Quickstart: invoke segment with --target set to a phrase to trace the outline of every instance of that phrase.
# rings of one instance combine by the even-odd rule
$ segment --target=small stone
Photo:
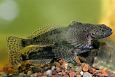
[[[58,72],[58,76],[61,77],[62,76],[62,72]]]
[[[76,56],[75,59],[76,62],[79,66],[81,63],[81,62],[78,56]]]
[[[73,69],[70,69],[70,74],[69,72],[70,77],[74,77],[74,73]]]
[[[57,67],[54,66],[52,66],[51,70],[53,70]]]
[[[82,69],[85,73],[86,72],[89,70],[89,65],[87,64],[83,64]]]
[[[50,77],[52,76],[52,70],[47,70],[46,72],[46,76],[47,75]]]
[[[54,63],[56,67],[61,67],[60,63],[56,62]]]
[[[64,59],[60,59],[59,62],[62,66],[62,63],[63,65]]]
[[[56,71],[59,72],[61,71],[61,68],[57,67],[56,66]]]
[[[64,77],[69,77],[68,73],[67,75],[66,73]]]
[[[66,70],[68,66],[68,63],[64,61],[63,64],[63,66]]]
[[[99,73],[97,75],[101,77],[108,77],[108,73],[105,69],[101,69]]]
[[[49,77],[46,75],[42,75],[44,76],[40,76],[43,77]]]
[[[101,72],[103,75],[108,76],[107,70],[103,69],[102,68]]]
[[[115,77],[115,73],[111,73],[111,77]]]
[[[76,77],[83,77],[79,74],[77,74]]]
[[[80,75],[83,75],[84,72],[82,71],[80,71]]]
[[[75,69],[76,72],[78,72],[82,71],[82,67],[80,66],[76,66]]]
[[[19,73],[19,77],[25,77],[26,75],[22,72],[23,73]]]
[[[69,68],[70,67],[74,67],[75,66],[71,63],[68,63]]]
[[[27,76],[30,76],[32,73],[32,71],[28,71],[27,74]]]
[[[93,75],[88,72],[84,72],[83,77],[93,77],[91,76]]]
[[[35,73],[35,77],[41,77],[42,75],[42,73],[38,72],[39,73]]]
[[[90,67],[89,72],[93,74],[93,75],[96,74],[96,69],[95,68],[91,68]]]
[[[56,70],[53,70],[52,73],[52,75],[56,75],[57,74]]]
[[[35,74],[31,74],[30,77],[36,77]]]

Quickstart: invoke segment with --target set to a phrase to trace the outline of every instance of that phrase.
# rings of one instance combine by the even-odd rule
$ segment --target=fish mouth
[[[109,36],[113,33],[111,28],[110,28],[107,33],[108,33],[108,37]]]
[[[112,33],[112,28],[109,27],[104,24],[101,25],[103,26],[105,30],[104,35],[104,37],[107,37],[111,35]]]
[[[112,36],[112,29],[108,29],[110,30],[106,30],[106,32],[104,32],[104,33],[99,36],[101,37],[98,37],[99,39],[104,38],[106,38],[110,36],[111,34]]]
[[[108,37],[109,36],[113,33],[111,27],[108,31],[107,29],[107,32],[104,33],[105,36],[103,37]]]

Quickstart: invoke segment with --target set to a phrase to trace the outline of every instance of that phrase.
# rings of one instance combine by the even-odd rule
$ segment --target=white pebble
[[[54,70],[55,68],[55,66],[52,66],[51,70]]]
[[[84,72],[82,71],[80,73],[82,76]]]
[[[32,73],[32,71],[28,71],[27,74],[29,77]]]
[[[49,77],[52,76],[52,70],[47,70],[46,73]]]
[[[19,73],[19,77],[23,77],[27,75],[25,74],[22,72],[23,73]]]
[[[93,75],[88,72],[84,72],[83,75],[83,77],[93,77],[91,76]]]

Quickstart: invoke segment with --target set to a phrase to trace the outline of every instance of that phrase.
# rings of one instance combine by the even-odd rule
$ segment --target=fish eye
[[[92,36],[96,35],[94,34],[96,33],[91,33]]]

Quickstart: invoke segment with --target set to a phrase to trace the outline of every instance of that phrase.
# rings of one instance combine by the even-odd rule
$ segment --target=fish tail
[[[10,36],[9,38],[8,36],[7,42],[9,53],[8,51],[9,55],[9,61],[12,65],[16,65],[20,63],[21,61],[21,56],[20,58],[21,54],[20,50],[23,48],[24,48],[23,42],[22,41],[23,39],[22,38],[14,37],[15,36]]]

